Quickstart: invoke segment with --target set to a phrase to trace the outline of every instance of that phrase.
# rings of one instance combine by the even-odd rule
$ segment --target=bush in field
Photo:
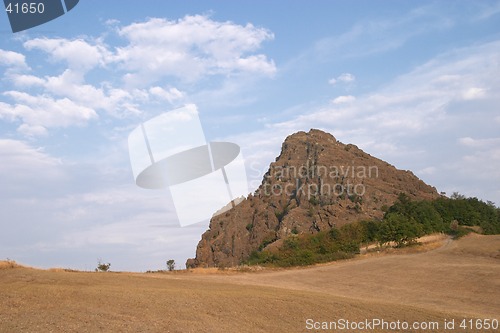
[[[109,263],[104,263],[100,260],[98,260],[98,264],[96,269],[94,270],[97,272],[108,272],[110,268],[111,264]]]
[[[166,264],[169,271],[173,271],[175,268],[175,260],[171,259],[167,261]]]

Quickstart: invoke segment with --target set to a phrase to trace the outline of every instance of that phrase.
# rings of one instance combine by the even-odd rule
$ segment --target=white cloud
[[[97,110],[102,110],[115,117],[121,118],[131,115],[135,115],[141,113],[139,104],[148,101],[149,95],[147,91],[136,89],[125,90],[120,88],[115,88],[106,83],[102,83],[100,88],[86,83],[82,73],[67,68],[60,76],[46,76],[42,78],[32,75],[10,75],[9,77],[16,87],[25,88],[39,88],[43,89],[43,96],[55,99],[68,99],[77,106],[88,109],[92,109],[97,115]],[[175,100],[176,89],[172,88],[170,100]]]
[[[69,40],[60,38],[56,38],[52,39],[48,38],[36,38],[25,42],[24,47],[28,50],[39,49],[49,54],[50,58],[56,61],[65,61],[71,69],[81,71],[86,71],[98,66],[103,66],[108,62],[111,55],[106,46],[102,44],[98,41],[92,45],[88,42],[82,39]]]
[[[117,25],[121,22],[119,20],[115,19],[107,19],[104,23],[106,24],[104,25],[113,26]]]
[[[348,83],[356,81],[355,80],[355,76],[353,74],[347,73],[343,73],[336,79],[339,81]]]
[[[51,156],[44,152],[43,148],[36,148],[23,141],[7,139],[0,139],[0,159],[2,162],[0,165],[0,178],[3,189],[1,192],[8,196],[9,193],[14,194],[11,191],[30,188],[36,191],[36,184],[45,183],[64,178],[64,174],[61,168],[62,161]]]
[[[340,96],[332,100],[332,103],[335,104],[342,104],[351,103],[355,101],[356,99],[354,96],[350,95],[346,95],[344,96]]]
[[[356,79],[354,75],[349,73],[343,73],[336,78],[332,78],[327,82],[331,85],[334,85],[340,82],[343,83],[351,83],[355,81]]]
[[[469,137],[463,137],[458,140],[460,144],[464,145],[465,146],[474,146],[475,140]]]
[[[276,67],[273,60],[268,61],[265,55],[253,55],[245,58],[241,58],[237,59],[235,63],[230,65],[235,68],[234,69],[243,71],[244,72],[259,73],[270,76],[274,75],[276,71]]]
[[[498,104],[499,96],[494,88],[500,86],[500,78],[497,74],[500,70],[500,56],[498,52],[500,41],[496,41],[454,50],[439,56],[416,68],[412,71],[399,77],[384,87],[376,91],[356,97],[356,103],[348,104],[338,103],[351,99],[342,96],[334,105],[322,107],[287,121],[270,125],[273,128],[287,128],[291,131],[327,126],[346,132],[348,123],[351,129],[357,133],[359,141],[365,141],[366,136],[384,138],[392,140],[435,130],[442,130],[447,126],[451,126],[457,122],[456,117],[452,117],[461,107],[470,110],[471,100],[464,102],[463,92],[469,92],[470,96],[475,98],[482,97],[481,102],[487,102],[482,109],[472,108],[476,112],[486,112]],[[462,118],[473,117],[477,121],[482,120],[469,112],[458,115]],[[490,113],[490,119],[482,119],[487,123],[495,120],[496,114],[492,117]],[[351,76],[344,74],[344,79]],[[486,90],[491,94],[483,94]],[[468,119],[462,123],[470,123]]]
[[[474,139],[470,137],[463,137],[458,140],[460,144],[467,147],[476,148],[495,148],[499,146],[500,146],[500,138],[478,139]]]
[[[61,161],[46,154],[42,148],[34,148],[27,143],[19,140],[4,139],[0,139],[0,152],[1,160],[7,162],[0,164],[0,169],[3,173],[13,167],[17,168],[21,166],[27,167],[40,168],[57,166],[61,164]]]
[[[437,172],[437,168],[433,166],[429,166],[431,167],[427,167],[418,171],[417,172],[418,175],[433,175]]]
[[[22,134],[29,137],[40,137],[47,136],[48,132],[46,128],[40,125],[30,125],[23,123],[18,127],[17,131]]]
[[[248,54],[256,51],[264,41],[274,39],[273,33],[261,28],[257,28],[250,24],[243,26],[228,22],[216,22],[205,16],[196,15],[185,17],[176,21],[170,21],[165,19],[153,18],[141,23],[135,23],[119,29],[119,34],[128,41],[128,45],[117,49],[117,53],[114,60],[120,63],[130,74],[125,77],[128,82],[136,83],[153,82],[163,76],[172,76],[185,81],[194,81],[204,76],[221,74],[226,75],[236,72],[247,72],[268,75],[274,74],[276,70],[274,63],[261,54]]]
[[[149,93],[152,95],[164,100],[168,101],[170,103],[184,98],[186,94],[182,92],[177,89],[172,87],[167,90],[166,90],[161,87],[156,86],[149,89]]]
[[[468,89],[463,93],[463,97],[465,100],[469,100],[480,99],[484,97],[485,97],[486,93],[485,89],[474,87]]]
[[[197,15],[189,16],[174,21],[158,18],[152,18],[147,21],[117,28],[117,33],[126,40],[126,45],[113,50],[101,40],[86,40],[81,38],[72,40],[60,38],[37,38],[26,41],[23,45],[28,50],[40,50],[48,54],[50,59],[67,63],[71,71],[81,73],[99,66],[117,65],[126,72],[124,79],[130,82],[153,82],[164,76],[171,76],[188,81],[194,81],[208,75],[226,75],[242,72],[266,75],[272,75],[277,71],[274,62],[262,54],[254,54],[265,41],[271,40],[275,37],[270,31],[248,24],[244,26],[229,22],[217,22],[206,16]],[[7,58],[19,64],[24,63],[24,56],[10,51]]]
[[[437,13],[443,11],[436,8],[440,4],[432,4],[413,9],[408,14],[396,17],[391,16],[389,17],[361,21],[353,26],[350,30],[342,34],[322,39],[317,42],[311,52],[316,59],[323,60],[331,58],[352,58],[363,57],[385,52],[399,48],[409,40],[417,36],[422,35],[431,31],[438,31],[448,29],[454,25],[454,21],[449,16],[438,15]]]
[[[0,66],[5,66],[12,67],[20,69],[29,69],[29,66],[26,64],[24,55],[16,52],[11,51],[7,51],[0,49]]]
[[[13,121],[16,120],[16,115],[15,108],[11,106],[12,105],[6,103],[0,102],[0,119],[5,119],[9,121]]]
[[[12,81],[16,86],[21,87],[25,87],[42,86],[45,84],[45,80],[36,76],[32,75],[13,75],[10,77]]]
[[[215,86],[196,92],[195,98],[207,98],[218,103],[245,103],[253,97],[242,96],[241,91],[245,91],[262,76],[272,76],[276,71],[275,63],[264,55],[257,52],[264,42],[275,38],[271,31],[248,24],[240,25],[230,22],[217,22],[206,16],[196,15],[173,20],[154,18],[120,27],[118,22],[107,22],[115,26],[114,30],[124,41],[121,47],[112,48],[105,43],[105,37],[98,39],[86,37],[73,39],[55,38],[37,38],[24,41],[23,46],[29,52],[41,51],[44,58],[62,72],[54,75],[21,74],[14,71],[8,71],[4,81],[12,84],[11,90],[3,94],[7,99],[0,102],[0,118],[12,121],[23,121],[16,131],[29,137],[47,135],[50,128],[82,125],[99,116],[103,110],[109,116],[120,119],[142,117],[146,114],[157,112],[159,103],[166,102],[175,105],[194,98],[188,98],[188,91],[198,82],[211,76],[217,76]],[[1,50],[0,64],[28,68],[23,54]],[[103,78],[99,83],[88,84],[86,77],[89,71],[99,67]],[[164,82],[173,78],[180,83],[175,85]],[[179,89],[186,83],[187,89]],[[41,54],[33,54],[39,58]]]
[[[453,161],[449,166],[448,173],[452,174],[454,179],[452,181],[456,182],[456,179],[461,179],[459,191],[467,195],[478,196],[484,200],[491,200],[500,204],[500,199],[497,185],[500,181],[500,170],[497,165],[500,165],[500,150],[498,146],[499,139],[496,139],[496,145],[492,145],[490,141],[486,144],[480,142],[472,144],[474,149],[463,155],[458,159]]]
[[[74,71],[67,68],[60,76],[52,76],[46,77],[44,86],[47,92],[48,92],[55,96],[67,97],[76,103],[85,105],[90,108],[106,108],[106,97],[102,89],[98,89],[91,85],[85,84],[81,75]]]
[[[85,125],[90,121],[98,118],[96,112],[89,108],[78,105],[67,98],[59,99],[55,99],[43,95],[33,96],[23,92],[15,91],[9,91],[2,94],[11,98],[16,102],[14,106],[4,103],[0,104],[0,117],[5,116],[11,119],[20,119],[26,124],[18,129],[22,132],[25,131],[31,134],[37,133],[42,133],[41,127],[46,128],[68,127],[75,125]]]
[[[120,117],[130,114],[136,114],[140,113],[136,104],[147,101],[148,97],[147,92],[136,89],[125,90],[105,84],[98,88],[90,84],[86,84],[80,74],[69,69],[59,76],[47,77],[44,86],[47,92],[55,96],[68,98],[76,104],[97,110],[103,110],[114,116]]]

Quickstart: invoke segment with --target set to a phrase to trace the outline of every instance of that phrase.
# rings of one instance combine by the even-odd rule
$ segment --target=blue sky
[[[271,161],[279,154],[282,141],[291,133],[312,128],[327,130],[342,142],[354,144],[402,169],[409,169],[426,182],[449,194],[455,191],[500,204],[500,75],[500,1],[240,1],[111,1],[81,0],[78,6],[60,18],[28,31],[12,34],[6,14],[0,15],[0,224],[0,259],[8,258],[37,267],[67,267],[93,270],[99,258],[112,264],[112,269],[140,271],[165,268],[165,260],[173,258],[182,266],[187,258],[194,256],[196,245],[207,224],[180,228],[168,190],[148,191],[135,186],[128,155],[127,136],[140,122],[186,104],[196,104],[208,140],[226,140],[241,145],[251,189],[255,189]]]

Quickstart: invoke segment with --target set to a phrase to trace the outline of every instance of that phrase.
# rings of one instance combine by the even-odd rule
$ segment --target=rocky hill
[[[364,152],[354,145],[340,143],[331,134],[313,129],[308,132],[299,132],[288,136],[282,146],[281,153],[271,165],[256,193],[250,195],[234,208],[211,219],[209,228],[203,235],[197,247],[196,258],[187,260],[186,267],[224,267],[237,265],[248,259],[253,250],[276,247],[290,234],[314,233],[364,219],[382,218],[385,209],[393,204],[400,193],[406,193],[411,199],[433,199],[439,196],[436,189],[426,184],[409,171],[398,170],[393,166]]]

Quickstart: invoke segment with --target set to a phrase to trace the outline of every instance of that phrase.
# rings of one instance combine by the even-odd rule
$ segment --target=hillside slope
[[[209,228],[203,235],[197,247],[196,258],[187,260],[187,267],[224,267],[237,265],[248,259],[252,251],[263,248],[292,234],[313,233],[363,219],[382,218],[383,208],[393,205],[400,193],[406,193],[410,199],[433,199],[439,196],[436,189],[426,184],[409,171],[398,170],[393,166],[364,152],[354,145],[340,143],[332,135],[319,130],[312,129],[308,132],[299,132],[287,137],[282,146],[281,153],[271,165],[256,193],[249,196],[234,208],[211,219]]]

